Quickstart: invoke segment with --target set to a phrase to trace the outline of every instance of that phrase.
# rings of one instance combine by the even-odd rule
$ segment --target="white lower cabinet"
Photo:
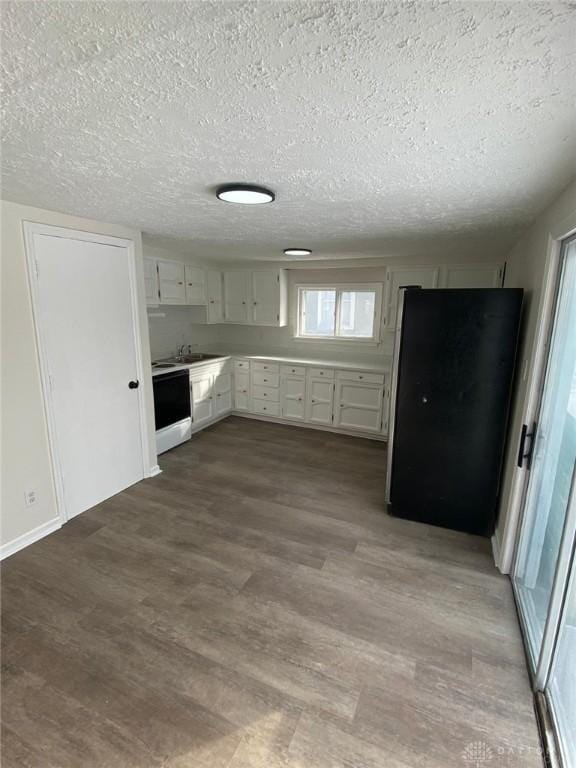
[[[387,435],[388,421],[389,374],[356,370],[341,370],[305,366],[288,362],[281,365],[271,362],[241,358],[233,363],[234,378],[231,384],[235,411],[322,427],[375,435],[381,438]]]
[[[232,410],[232,377],[227,363],[219,363],[212,366],[207,367],[200,371],[191,369],[190,374],[191,403],[193,431],[213,420],[221,417]]]
[[[387,437],[388,433],[389,420],[390,398],[390,374],[386,373],[384,377],[384,386],[383,407],[382,430],[382,434]]]
[[[310,376],[307,382],[306,415],[306,422],[327,426],[332,426],[333,420],[334,384],[332,380],[327,380]]]
[[[232,377],[230,373],[225,372],[219,374],[214,377],[214,383],[213,387],[214,395],[214,414],[216,418],[224,413],[229,412],[232,408]]]
[[[193,424],[195,428],[209,421],[214,418],[213,387],[214,375],[209,372],[191,374],[190,380],[191,394],[191,405]]]
[[[250,410],[250,377],[249,370],[245,370],[236,366],[234,374],[234,404],[235,410],[242,411],[246,411]]]
[[[282,373],[280,384],[281,418],[304,422],[306,417],[306,382],[305,377]]]
[[[334,426],[339,428],[378,433],[382,430],[384,384],[373,384],[344,380],[338,380],[336,386]]]

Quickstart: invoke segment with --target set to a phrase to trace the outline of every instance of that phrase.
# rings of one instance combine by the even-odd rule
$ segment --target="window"
[[[310,339],[357,340],[376,343],[379,338],[379,326],[382,297],[382,287],[379,283],[365,285],[347,285],[326,287],[312,286],[298,286],[298,318],[297,337]]]

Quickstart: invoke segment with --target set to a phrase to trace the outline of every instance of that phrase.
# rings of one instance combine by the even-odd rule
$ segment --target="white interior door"
[[[138,382],[132,258],[129,247],[33,232],[28,242],[32,249],[32,278],[34,286],[36,318],[47,386],[51,434],[59,478],[59,494],[66,518],[71,518],[142,479],[144,475],[140,410],[141,406],[137,384],[130,389],[129,384]]]

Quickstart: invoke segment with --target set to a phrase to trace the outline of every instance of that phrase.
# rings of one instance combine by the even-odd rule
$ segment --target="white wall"
[[[205,320],[206,309],[198,307],[172,306],[163,305],[156,308],[148,308],[148,321],[151,355],[153,360],[172,356],[182,344],[191,344],[194,352],[199,349],[207,351],[219,342],[219,327],[215,325],[206,325]]]
[[[542,320],[542,310],[541,303],[547,257],[552,237],[565,232],[576,225],[576,180],[537,218],[531,227],[506,257],[507,267],[505,287],[523,288],[525,292],[521,338],[510,426],[510,432],[505,463],[499,518],[495,535],[495,546],[501,570],[509,572],[518,522],[517,511],[513,502],[515,486],[521,482],[525,470],[517,470],[516,463],[519,438],[522,424],[532,422],[533,414],[527,412],[527,387],[534,364],[535,340],[538,327]]]
[[[15,550],[19,544],[59,523],[52,471],[29,287],[22,224],[24,220],[132,239],[135,244],[137,268],[140,324],[143,343],[143,362],[146,369],[150,364],[142,266],[141,236],[138,231],[54,212],[1,201],[2,232],[1,249],[2,281],[1,332],[2,350],[1,403],[2,425],[1,455],[2,475],[2,504],[0,520],[0,540],[3,555]],[[150,449],[150,468],[156,464],[151,378],[142,382],[147,406],[147,424]],[[24,493],[26,489],[36,489],[38,501],[33,507],[25,508]]]

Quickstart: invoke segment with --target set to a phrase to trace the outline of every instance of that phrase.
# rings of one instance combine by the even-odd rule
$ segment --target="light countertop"
[[[179,370],[195,368],[212,364],[216,364],[231,358],[239,358],[257,361],[275,362],[281,364],[296,364],[306,366],[331,368],[345,370],[355,370],[378,373],[385,373],[391,369],[391,356],[368,356],[364,359],[344,360],[322,355],[304,356],[298,353],[292,354],[286,351],[257,352],[243,349],[238,351],[222,353],[222,357],[210,360],[199,361],[191,364],[180,364],[166,368],[157,368],[152,371],[153,375],[172,372]],[[212,349],[205,352],[217,353]]]

